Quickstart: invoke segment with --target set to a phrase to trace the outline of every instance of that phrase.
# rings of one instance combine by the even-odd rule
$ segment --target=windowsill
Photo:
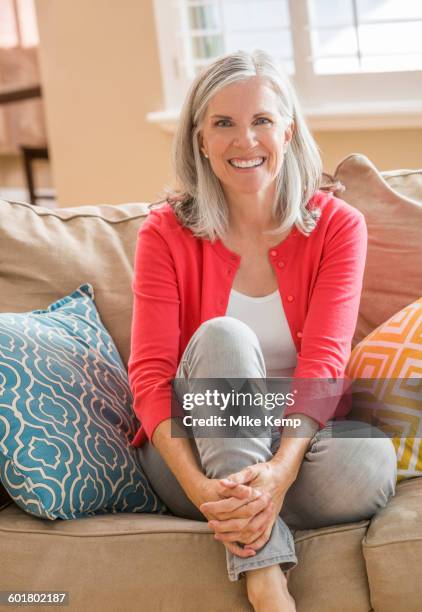
[[[422,128],[422,103],[413,101],[396,103],[369,103],[358,105],[352,105],[309,107],[304,107],[307,123],[313,131],[332,131],[407,128]],[[163,111],[148,112],[146,118],[149,123],[156,125],[164,131],[173,134],[176,128],[179,112],[177,108]]]

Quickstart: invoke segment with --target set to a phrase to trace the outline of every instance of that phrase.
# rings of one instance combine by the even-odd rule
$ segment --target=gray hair
[[[322,183],[322,164],[317,146],[306,124],[294,90],[286,73],[269,54],[259,49],[252,52],[239,51],[221,56],[205,67],[192,83],[182,108],[174,141],[172,155],[177,184],[177,189],[166,188],[167,200],[183,225],[190,228],[195,236],[208,238],[212,241],[223,237],[228,229],[228,209],[222,187],[208,160],[201,155],[198,139],[208,104],[214,95],[227,85],[256,76],[263,78],[278,95],[281,115],[286,118],[286,126],[294,121],[293,137],[286,151],[281,169],[276,179],[276,188],[272,211],[273,217],[279,224],[277,228],[263,233],[274,235],[286,232],[295,224],[299,231],[308,236],[315,227],[321,213],[318,207],[308,211],[307,204]]]

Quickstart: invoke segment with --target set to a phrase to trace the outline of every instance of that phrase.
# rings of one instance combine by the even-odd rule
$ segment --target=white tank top
[[[292,375],[297,362],[297,353],[285,314],[280,294],[278,289],[271,294],[263,297],[251,297],[232,289],[230,295],[226,315],[239,319],[249,325],[258,337],[263,354],[267,372],[267,378]]]

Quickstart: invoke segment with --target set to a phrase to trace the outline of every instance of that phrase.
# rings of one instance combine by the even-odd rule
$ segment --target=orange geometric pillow
[[[398,480],[422,475],[422,298],[419,298],[383,323],[356,345],[352,352],[346,371],[347,376],[353,379],[353,408],[350,417],[374,423],[385,432],[391,435],[398,456]]]

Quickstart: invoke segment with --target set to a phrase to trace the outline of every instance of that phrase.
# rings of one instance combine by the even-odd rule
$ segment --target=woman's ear
[[[285,144],[288,145],[291,141],[292,140],[295,128],[295,123],[292,119],[292,121],[287,128],[285,132]]]
[[[208,156],[204,147],[203,141],[203,137],[201,132],[198,132],[198,143],[199,149],[201,153],[204,157],[208,158]]]

